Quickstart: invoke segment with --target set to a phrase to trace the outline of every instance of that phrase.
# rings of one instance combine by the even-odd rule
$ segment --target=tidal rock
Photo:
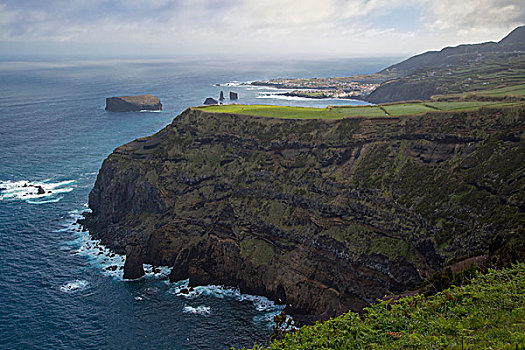
[[[204,105],[213,105],[218,104],[218,101],[210,97],[209,97],[204,101]]]
[[[46,193],[46,192],[43,188],[42,186],[37,186],[37,195],[42,195]]]
[[[148,95],[129,96],[125,96],[111,97],[106,99],[106,110],[113,112],[126,112],[146,110],[162,110],[162,105],[159,98],[148,94]]]
[[[124,274],[123,279],[136,279],[141,277],[145,275],[141,253],[141,247],[137,245],[127,245],[126,248],[126,259],[124,267]]]
[[[185,295],[189,294],[189,290],[186,288],[184,288],[180,290],[180,293]]]
[[[224,92],[222,91],[220,91],[220,95],[219,100],[221,100],[221,101],[225,99],[224,96]]]
[[[229,95],[230,100],[237,100],[238,98],[238,93],[234,92],[231,92],[230,90]]]

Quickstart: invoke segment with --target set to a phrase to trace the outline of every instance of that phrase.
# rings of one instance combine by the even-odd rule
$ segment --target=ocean
[[[265,343],[272,331],[272,318],[284,308],[262,297],[243,295],[236,290],[215,286],[199,287],[187,296],[179,292],[187,281],[169,284],[166,279],[170,268],[164,268],[137,281],[123,281],[122,273],[123,258],[105,249],[90,239],[88,232],[82,232],[74,222],[87,208],[88,196],[103,160],[119,145],[160,130],[188,107],[202,104],[206,97],[218,98],[219,91],[240,93],[238,103],[313,106],[362,103],[350,100],[310,100],[298,98],[285,99],[275,95],[274,89],[239,84],[249,81],[282,77],[326,77],[375,72],[397,61],[393,58],[356,58],[343,60],[313,60],[240,62],[220,60],[133,59],[67,60],[34,60],[0,61],[0,258],[0,349],[226,349]],[[104,110],[106,97],[150,93],[161,98],[164,108],[162,112],[109,113]],[[39,185],[47,193],[36,195]]]

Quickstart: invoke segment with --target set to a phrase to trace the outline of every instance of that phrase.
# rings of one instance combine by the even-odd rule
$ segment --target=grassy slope
[[[385,117],[387,112],[389,116],[415,115],[437,110],[448,111],[466,110],[479,108],[485,106],[493,106],[510,105],[512,102],[491,102],[469,101],[458,101],[456,102],[424,102],[393,104],[389,104],[374,106],[361,106],[322,108],[314,108],[283,106],[259,105],[236,105],[238,104],[224,105],[204,106],[195,108],[206,112],[238,114],[259,116],[286,119],[339,119],[347,117]]]
[[[367,97],[368,101],[380,102],[404,100],[413,98],[425,99],[435,95],[446,95],[472,93],[488,96],[497,96],[481,90],[503,89],[499,95],[515,95],[522,96],[525,92],[525,55],[509,56],[473,62],[466,62],[455,65],[438,67],[431,67],[419,70],[409,75],[390,80],[385,82]],[[521,86],[521,89],[514,89],[515,86]]]
[[[525,264],[521,263],[510,269],[491,271],[484,275],[478,275],[470,284],[460,287],[455,287],[427,298],[420,295],[401,299],[390,306],[387,302],[380,302],[366,309],[363,317],[351,312],[325,322],[319,322],[311,326],[303,327],[296,332],[270,344],[267,349],[441,349],[523,349],[525,345]],[[258,345],[253,349],[262,349]]]

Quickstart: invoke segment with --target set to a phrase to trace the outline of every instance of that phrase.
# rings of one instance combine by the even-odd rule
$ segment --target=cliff
[[[105,109],[112,112],[126,112],[146,110],[162,110],[162,105],[159,98],[151,95],[139,95],[137,96],[127,96],[111,97],[106,99],[106,105]]]
[[[90,213],[86,213],[84,223],[92,235],[118,252],[140,252],[145,263],[173,266],[170,277],[172,281],[189,278],[192,285],[213,283],[239,287],[243,292],[263,295],[287,304],[288,313],[324,318],[352,310],[356,311],[388,293],[398,293],[410,289],[450,261],[488,253],[490,244],[505,244],[523,238],[525,223],[524,129],[525,109],[516,107],[394,118],[352,118],[337,120],[294,120],[212,113],[188,109],[157,134],[131,142],[116,149],[104,162],[89,198]]]

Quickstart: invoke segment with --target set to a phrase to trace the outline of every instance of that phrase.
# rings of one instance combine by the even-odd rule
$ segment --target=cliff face
[[[502,109],[448,114],[440,113],[404,118],[324,120],[286,120],[186,110],[158,134],[131,142],[118,148],[105,160],[89,198],[91,212],[83,222],[93,235],[115,250],[140,252],[145,263],[172,266],[171,281],[190,278],[190,284],[222,284],[239,287],[243,292],[266,295],[275,300],[287,303],[289,313],[322,318],[361,308],[387,293],[410,289],[450,259],[485,253],[496,235],[501,239],[523,235],[525,168],[523,133],[525,122],[525,109]]]

